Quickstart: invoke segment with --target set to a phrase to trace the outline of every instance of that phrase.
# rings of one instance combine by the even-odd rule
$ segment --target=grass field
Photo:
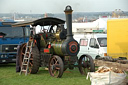
[[[0,66],[0,85],[89,85],[91,84],[90,80],[86,80],[86,76],[81,75],[78,69],[78,68],[73,69],[75,70],[66,70],[63,74],[62,78],[55,78],[51,77],[48,71],[44,70],[44,68],[40,68],[39,72],[36,74],[31,74],[30,76],[30,74],[26,76],[24,74],[20,75],[18,74],[20,73],[16,73],[15,66],[15,64],[3,64],[1,65]]]

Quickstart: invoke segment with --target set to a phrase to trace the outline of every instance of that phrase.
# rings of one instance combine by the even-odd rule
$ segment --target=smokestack
[[[76,56],[78,54],[79,50],[79,45],[77,41],[73,38],[72,29],[72,11],[73,11],[71,7],[72,6],[66,6],[65,10],[64,10],[66,17],[67,31],[67,37],[63,43],[62,42],[61,49],[64,56]]]
[[[72,30],[72,11],[73,11],[71,7],[72,6],[67,5],[69,6],[66,6],[65,11],[64,11],[66,16],[66,20],[67,28],[67,38],[72,38],[73,37]]]

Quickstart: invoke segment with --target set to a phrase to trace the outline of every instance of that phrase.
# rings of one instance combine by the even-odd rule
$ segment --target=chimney
[[[67,5],[69,6],[66,6],[65,11],[64,11],[66,16],[66,20],[67,28],[67,38],[73,38],[72,29],[72,11],[73,11],[71,7],[72,6]]]

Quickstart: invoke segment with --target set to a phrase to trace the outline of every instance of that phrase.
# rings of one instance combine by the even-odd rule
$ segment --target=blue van
[[[30,30],[30,26],[22,27],[13,27],[10,25],[16,23],[14,22],[0,22],[0,63],[14,63],[16,62],[17,46],[28,41],[29,40]]]

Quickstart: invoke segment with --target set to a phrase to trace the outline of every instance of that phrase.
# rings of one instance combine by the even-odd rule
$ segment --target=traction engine
[[[32,25],[30,38],[27,44],[25,43],[19,46],[18,55],[18,61],[20,70],[22,71],[22,69],[27,69],[28,72],[26,73],[37,73],[39,69],[39,67],[47,67],[51,76],[60,78],[63,74],[63,73],[67,68],[72,69],[75,67],[79,67],[80,73],[82,74],[86,73],[84,72],[85,68],[89,67],[90,71],[94,71],[94,65],[92,66],[88,66],[91,64],[88,64],[89,62],[84,62],[82,61],[86,59],[82,59],[80,57],[79,61],[77,55],[79,51],[79,43],[73,38],[72,29],[72,10],[71,6],[67,6],[64,11],[66,16],[66,19],[67,29],[64,28],[65,21],[57,18],[49,17],[43,18],[29,22],[19,23],[14,24],[13,26],[19,26]],[[37,25],[39,25],[41,26],[41,30],[40,32],[36,34],[35,31],[35,29]],[[24,57],[27,56],[31,59],[24,61]],[[23,64],[25,63],[26,65],[28,62],[28,66],[24,66]],[[28,50],[29,51],[26,51],[27,47],[29,47]],[[92,61],[91,61],[92,64],[94,62]],[[30,45],[32,42],[32,46]],[[87,55],[85,56],[89,56],[89,57],[91,56]],[[81,57],[83,58],[83,56]],[[77,66],[76,64],[77,62]]]

